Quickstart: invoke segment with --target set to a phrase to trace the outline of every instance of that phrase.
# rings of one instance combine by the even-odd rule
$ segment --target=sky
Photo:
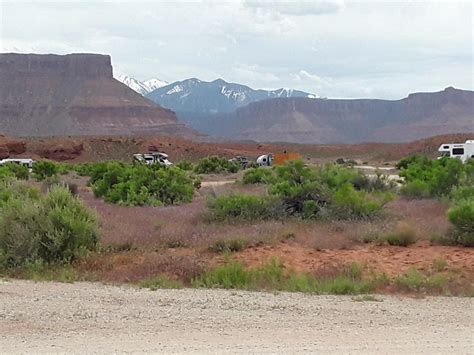
[[[102,1],[96,0],[74,1],[21,1],[0,0],[0,51],[27,53],[99,53],[111,55],[115,76],[126,75],[142,80],[154,77],[171,82],[194,77],[208,81],[218,78],[259,88],[273,89],[284,87],[302,90],[330,98],[374,98],[399,99],[413,92],[439,91],[449,86],[473,90],[473,2],[355,1],[311,1],[245,0],[223,1]]]

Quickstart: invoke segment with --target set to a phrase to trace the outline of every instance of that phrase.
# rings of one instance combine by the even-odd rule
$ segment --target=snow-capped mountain
[[[229,83],[221,79],[218,79],[211,82],[202,81],[195,78],[183,80],[159,88],[148,94],[146,96],[160,105],[181,114],[186,121],[186,113],[197,114],[208,114],[227,113],[253,102],[274,98],[293,97],[320,98],[319,96],[301,91],[289,89],[265,90],[255,90],[247,86],[235,83]]]
[[[129,87],[133,90],[140,94],[144,96],[149,93],[161,87],[168,85],[168,83],[159,79],[154,78],[143,81],[140,81],[134,78],[124,75],[121,76],[117,77],[117,81],[118,80]]]

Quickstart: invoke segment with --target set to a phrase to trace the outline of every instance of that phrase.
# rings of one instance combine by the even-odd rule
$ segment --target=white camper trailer
[[[443,144],[440,146],[438,150],[442,155],[438,158],[446,157],[459,158],[462,162],[466,162],[469,158],[474,158],[474,140],[467,140],[465,143]]]

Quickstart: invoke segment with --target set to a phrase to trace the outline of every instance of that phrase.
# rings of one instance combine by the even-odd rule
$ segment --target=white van
[[[464,143],[444,144],[440,146],[438,150],[441,154],[440,158],[447,156],[448,157],[459,158],[462,162],[466,162],[469,158],[474,158],[474,140],[468,140]]]

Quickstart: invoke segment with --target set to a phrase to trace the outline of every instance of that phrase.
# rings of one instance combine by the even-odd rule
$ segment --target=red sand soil
[[[353,262],[357,262],[379,272],[384,272],[391,276],[400,275],[412,267],[421,270],[429,270],[435,259],[444,259],[447,263],[447,269],[454,269],[459,268],[474,277],[474,248],[439,246],[433,246],[424,241],[409,247],[385,246],[366,245],[356,246],[346,250],[335,249],[313,250],[294,243],[282,243],[278,245],[249,248],[237,254],[236,257],[247,265],[252,266],[258,265],[272,258],[282,261],[286,268],[302,272],[317,272],[332,267],[337,268]]]

